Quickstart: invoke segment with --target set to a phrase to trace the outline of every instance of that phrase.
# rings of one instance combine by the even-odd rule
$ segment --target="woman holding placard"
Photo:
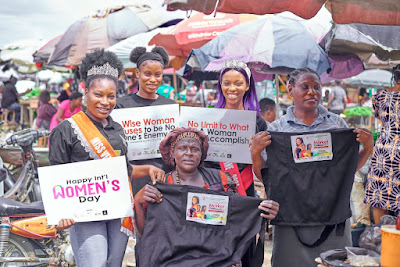
[[[169,55],[163,47],[155,47],[149,52],[147,52],[145,47],[137,47],[130,53],[130,61],[137,65],[135,72],[136,77],[139,83],[139,89],[137,93],[130,94],[120,98],[117,101],[116,108],[130,108],[163,105],[172,104],[176,104],[176,102],[163,96],[157,94],[157,89],[162,85],[163,77],[163,70],[169,63]],[[171,171],[160,158],[155,159],[137,160],[129,162],[136,165],[150,164],[162,169],[167,172]],[[150,177],[142,177],[144,178],[134,180],[132,183],[132,188],[134,195],[146,184],[150,181]]]
[[[82,62],[81,68],[81,76],[86,82],[85,98],[87,102],[87,112],[81,112],[62,122],[53,130],[50,136],[49,157],[50,165],[64,164],[102,158],[103,150],[97,148],[90,140],[100,140],[105,149],[112,157],[120,155],[126,157],[127,151],[124,132],[122,126],[112,120],[109,115],[116,104],[116,91],[118,79],[123,70],[122,64],[114,53],[98,50],[85,56]],[[70,227],[70,236],[77,266],[121,266],[128,238],[133,230],[133,224],[131,216],[127,218],[92,222],[84,222],[76,223],[71,219],[64,219],[59,222],[58,229],[62,230]],[[149,175],[154,180],[165,180],[165,172],[151,165],[137,166],[132,166],[127,162],[128,173],[133,179]]]
[[[323,225],[319,222],[318,211],[314,210],[312,214],[314,226],[299,226],[294,223],[283,225],[276,225],[274,229],[274,241],[272,261],[272,266],[316,266],[315,258],[319,257],[321,253],[333,249],[343,248],[351,245],[349,220],[331,225]],[[288,77],[288,85],[287,89],[294,101],[294,106],[288,108],[287,114],[269,125],[268,130],[272,132],[294,132],[309,133],[344,128],[348,128],[346,122],[339,116],[328,111],[320,104],[322,92],[320,78],[316,72],[307,68],[302,68],[293,71]],[[260,132],[253,139],[251,149],[252,153],[253,169],[257,177],[268,179],[268,170],[261,154],[273,141],[269,132]],[[363,166],[373,149],[373,142],[372,133],[366,129],[355,129],[356,141],[361,143],[362,147],[359,151],[359,156],[355,163],[358,169]],[[329,209],[323,201],[315,204],[322,210]],[[320,165],[306,165],[310,170],[321,169]],[[309,199],[313,199],[312,190],[320,190],[311,187]],[[332,192],[333,188],[326,188],[326,195]],[[327,165],[323,165],[322,170],[327,171]],[[302,180],[304,185],[309,185],[308,181]],[[344,186],[340,188],[341,192],[345,191]],[[344,166],[335,166],[338,170]],[[333,186],[332,179],[328,185]],[[335,200],[338,201],[339,197],[335,195]],[[296,142],[295,147],[302,142]],[[291,205],[287,202],[285,208]]]

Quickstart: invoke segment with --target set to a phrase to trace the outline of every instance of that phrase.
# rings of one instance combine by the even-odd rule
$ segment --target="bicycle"
[[[44,130],[40,130],[26,129],[15,133],[6,140],[6,145],[18,145],[21,149],[21,157],[23,165],[22,171],[18,179],[16,181],[8,169],[4,165],[0,166],[0,182],[4,181],[5,189],[5,193],[2,197],[24,202],[32,202],[41,200],[40,188],[38,178],[38,161],[35,153],[33,149],[33,144],[37,139],[48,135],[50,131]]]

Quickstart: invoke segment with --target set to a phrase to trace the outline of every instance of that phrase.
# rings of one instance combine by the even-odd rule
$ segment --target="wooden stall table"
[[[35,110],[37,110],[39,100],[36,98],[31,98],[33,99],[21,100],[19,101],[21,108],[21,114],[20,121],[21,125],[25,126],[27,125],[30,129],[33,125],[34,113]]]

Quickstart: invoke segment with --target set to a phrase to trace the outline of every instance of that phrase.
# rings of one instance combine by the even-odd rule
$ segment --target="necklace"
[[[180,184],[179,173],[177,168],[176,167],[175,180],[176,184],[180,185],[178,184]]]

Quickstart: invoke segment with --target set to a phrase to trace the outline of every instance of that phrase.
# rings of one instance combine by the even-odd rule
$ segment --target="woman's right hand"
[[[58,224],[57,226],[56,224],[56,229],[61,231],[69,228],[76,223],[75,222],[73,219],[61,219]]]
[[[251,143],[250,141],[250,146],[252,154],[256,153],[257,154],[261,153],[265,148],[271,144],[271,137],[270,133],[266,131],[263,131],[258,133],[250,139],[252,139]]]
[[[145,204],[146,202],[159,203],[162,201],[162,195],[160,191],[156,188],[155,187],[148,184],[147,184],[135,195],[134,200],[140,204]]]

